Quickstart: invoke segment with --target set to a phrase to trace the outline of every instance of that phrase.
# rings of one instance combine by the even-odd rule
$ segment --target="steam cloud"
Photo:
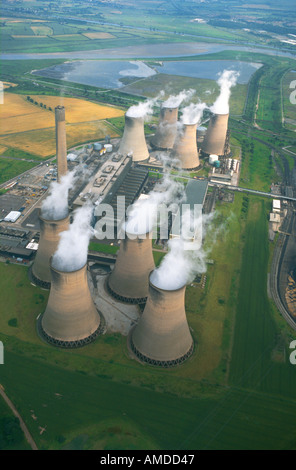
[[[158,209],[163,203],[166,206],[168,211],[175,209],[176,205],[182,202],[185,196],[183,185],[171,178],[169,171],[165,170],[164,176],[161,182],[154,187],[153,191],[149,192],[149,198],[136,201],[130,209],[127,220],[124,227],[127,234],[134,235],[144,235],[148,233],[151,233],[157,221]]]
[[[239,72],[231,70],[224,70],[217,81],[220,87],[220,94],[214,104],[209,109],[215,114],[229,114],[229,101],[231,93],[231,88],[236,85],[237,80],[239,76]]]
[[[49,220],[60,220],[68,216],[68,193],[70,189],[73,185],[78,175],[78,167],[72,171],[62,176],[60,182],[54,181],[51,184],[49,191],[49,195],[43,202],[41,208],[41,215],[44,219]]]
[[[193,281],[196,276],[206,272],[206,261],[208,254],[207,250],[202,246],[202,239],[211,226],[213,218],[213,214],[206,215],[202,214],[195,218],[192,210],[189,215],[187,211],[182,218],[182,230],[180,238],[174,238],[168,241],[169,250],[163,259],[159,267],[154,270],[150,279],[152,283],[157,287],[164,290],[175,290],[184,286]],[[190,240],[192,233],[192,220],[194,223],[195,241]]]
[[[183,107],[181,118],[180,120],[182,124],[188,125],[193,124],[198,124],[200,121],[202,117],[204,111],[207,107],[208,106],[204,103],[198,102],[200,103],[192,103],[186,107],[184,109]]]
[[[169,108],[175,108],[179,107],[182,103],[187,101],[192,98],[192,97],[195,92],[195,90],[191,89],[189,90],[185,90],[181,91],[178,95],[171,95],[167,100],[163,102],[162,107]]]
[[[136,118],[144,118],[148,115],[151,115],[153,112],[153,108],[156,104],[159,99],[159,95],[157,97],[149,99],[144,102],[141,102],[136,105],[131,106],[126,112],[126,116]],[[161,92],[160,96],[163,94]]]
[[[56,269],[63,272],[72,272],[81,269],[86,264],[87,260],[88,249],[89,241],[92,236],[94,231],[91,225],[93,213],[93,207],[89,202],[75,211],[74,212],[74,216],[73,223],[70,225],[68,230],[61,233],[60,236],[60,241],[57,250],[53,256],[52,261],[52,266]]]

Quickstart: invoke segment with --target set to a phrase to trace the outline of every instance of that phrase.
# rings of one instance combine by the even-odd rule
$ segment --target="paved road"
[[[30,433],[29,432],[27,427],[25,423],[20,415],[14,405],[11,401],[6,394],[2,385],[0,383],[0,394],[3,398],[9,407],[12,411],[14,415],[18,418],[20,422],[20,426],[24,433],[26,438],[32,449],[33,450],[38,450],[37,446]]]

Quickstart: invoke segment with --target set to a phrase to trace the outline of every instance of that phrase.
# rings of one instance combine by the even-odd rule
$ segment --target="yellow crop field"
[[[54,155],[56,150],[55,133],[55,128],[50,128],[48,129],[36,130],[0,137],[0,147],[6,146],[25,151],[29,153],[37,155],[43,158]],[[118,136],[112,127],[103,121],[95,121],[93,122],[89,122],[73,124],[67,124],[66,129],[67,147],[68,149],[78,144],[93,141],[100,140],[104,138],[107,133],[111,138]]]
[[[84,33],[82,34],[90,39],[106,39],[115,38],[115,36],[109,33],[99,32],[92,32],[88,33]]]
[[[59,105],[65,106],[67,141],[68,147],[89,141],[100,140],[107,134],[113,137],[117,136],[114,131],[104,120],[108,118],[124,116],[124,111],[110,106],[105,106],[84,100],[73,98],[66,98],[54,96],[34,95],[30,96],[38,105],[33,104],[26,99],[26,96],[14,94],[7,92],[4,98],[4,103],[0,108],[0,145],[19,149],[42,157],[46,157],[55,153],[55,123],[54,108]],[[46,109],[40,106],[40,102],[48,107]],[[50,106],[53,111],[48,111]]]
[[[41,38],[45,38],[48,36],[42,35],[43,36],[39,35],[38,36],[36,35],[12,35],[12,38],[16,39],[23,38],[33,38],[37,39]]]
[[[86,122],[122,116],[124,112],[116,108],[105,106],[79,99],[50,96],[36,95],[31,95],[31,98],[38,103],[42,103],[46,105],[48,109],[42,108],[27,101],[26,96],[6,93],[4,99],[4,103],[0,108],[0,114],[1,126],[0,135],[11,134],[33,130],[50,128],[55,126],[55,122],[54,111],[49,111],[49,106],[53,110],[57,105],[65,105],[66,123],[72,123]]]
[[[53,109],[59,105],[63,105],[65,108],[65,115],[67,123],[87,122],[89,121],[107,119],[115,117],[119,117],[124,115],[124,111],[114,107],[102,105],[97,104],[89,101],[73,98],[68,98],[52,96],[33,95],[31,96],[36,102],[41,102],[45,104]]]
[[[2,155],[5,151],[6,149],[7,151],[7,147],[0,145],[0,155]]]
[[[31,29],[35,35],[42,36],[52,35],[53,33],[53,29],[47,26],[40,25],[38,26],[31,26]]]

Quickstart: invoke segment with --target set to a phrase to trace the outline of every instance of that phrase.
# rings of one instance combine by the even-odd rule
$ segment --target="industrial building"
[[[201,148],[204,154],[209,155],[214,154],[222,157],[225,153],[225,148],[227,136],[229,114],[212,114],[210,118],[209,124],[201,146]]]
[[[150,141],[151,146],[156,148],[165,150],[172,149],[174,145],[177,133],[178,110],[178,106],[174,108],[162,106],[160,110],[160,116],[158,125],[155,134]]]
[[[49,343],[62,348],[69,348],[80,347],[93,341],[102,331],[101,319],[100,315],[95,306],[90,293],[87,277],[87,269],[86,265],[78,270],[70,272],[63,272],[55,269],[50,264],[52,282],[46,310],[39,320],[39,328],[42,335]]]
[[[57,106],[55,109],[55,126],[56,138],[56,152],[58,175],[58,182],[61,177],[67,173],[67,155],[66,134],[65,111],[64,106]]]
[[[148,294],[148,281],[150,272],[155,268],[154,260],[152,250],[152,237],[148,233],[137,236],[129,234],[121,241],[120,247],[114,268],[109,277],[107,282],[107,286],[112,296],[122,301],[129,303],[142,303],[146,301]]]
[[[194,343],[188,326],[185,309],[185,295],[186,285],[176,290],[163,290],[154,285],[150,279],[148,298],[143,313],[134,329],[132,331],[130,337],[130,345],[131,349],[137,358],[141,361],[152,365],[164,367],[171,367],[181,364],[193,354]]]
[[[200,164],[198,151],[197,144],[196,134],[197,124],[183,124],[181,131],[177,135],[173,149],[171,154],[173,158],[176,158],[180,163],[180,168],[187,170],[190,170],[198,168]]]
[[[126,114],[125,115],[125,125],[123,135],[119,146],[118,153],[125,156],[130,155],[132,156],[134,162],[147,161],[149,157],[149,152],[146,141],[144,130],[144,117],[133,117]]]
[[[67,217],[60,220],[47,220],[39,215],[40,225],[40,234],[38,250],[29,274],[33,282],[42,287],[49,289],[51,284],[51,278],[50,259],[54,254],[58,246],[60,233],[68,229],[70,221],[69,214]]]

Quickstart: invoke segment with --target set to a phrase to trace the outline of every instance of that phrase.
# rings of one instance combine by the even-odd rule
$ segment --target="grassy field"
[[[269,192],[271,183],[278,180],[274,167],[271,155],[271,149],[262,143],[247,137],[244,137],[232,130],[232,136],[236,138],[241,143],[242,149],[242,153],[241,160],[242,162],[240,178],[240,186]]]
[[[5,158],[5,159],[0,157],[0,184],[1,184],[10,179],[34,167],[37,164],[27,161],[25,161],[15,160],[11,158]]]
[[[291,83],[296,81],[296,75],[295,71],[293,72],[289,72],[284,75],[282,82],[282,87],[283,109],[283,115],[286,121],[285,125],[288,129],[295,130],[296,124],[296,104],[291,103],[291,94],[295,89],[296,87],[290,88]]]
[[[196,92],[192,99],[193,102],[199,99],[205,102],[209,105],[213,104],[219,93],[219,87],[215,81],[213,80],[185,77],[162,74],[158,74],[146,79],[141,79],[130,85],[126,86],[120,90],[130,94],[134,94],[147,97],[155,97],[159,92],[164,91],[165,93],[164,100],[173,94],[177,94],[184,89],[188,90],[191,89],[196,90]],[[243,113],[247,92],[247,85],[238,84],[233,88],[230,100],[230,110],[232,115],[242,115]]]

